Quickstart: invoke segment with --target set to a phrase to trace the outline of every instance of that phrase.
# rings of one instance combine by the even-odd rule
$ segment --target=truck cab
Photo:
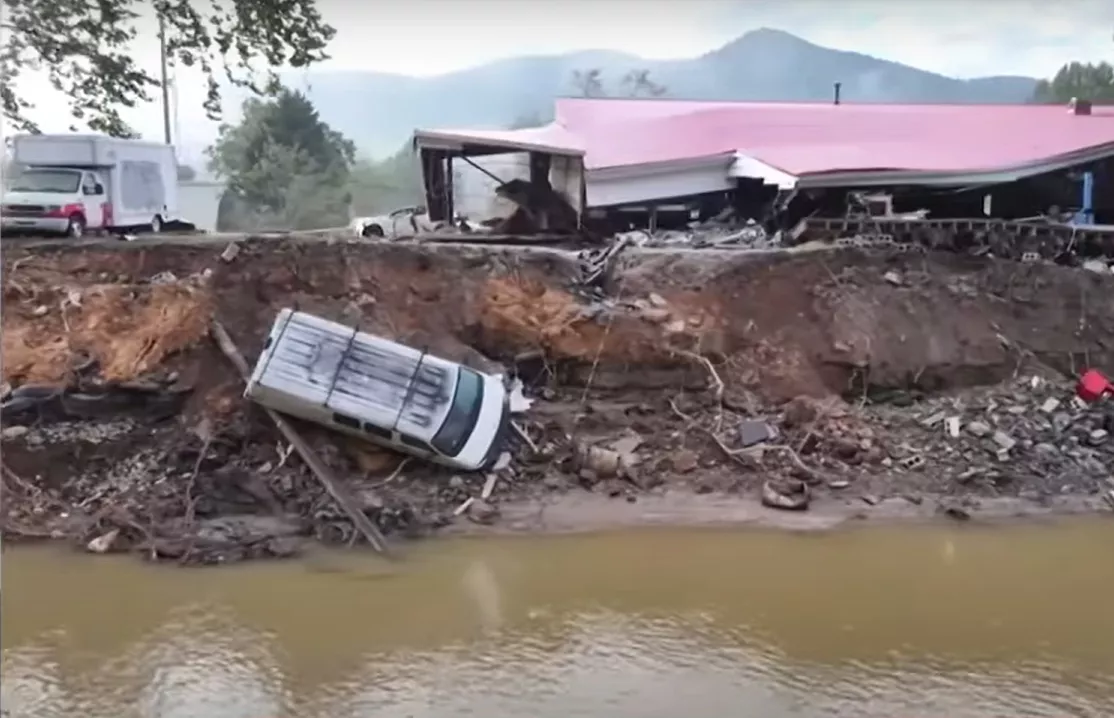
[[[2,229],[3,233],[24,232],[39,234],[61,234],[80,239],[88,230],[99,231],[112,226],[112,207],[107,198],[105,183],[98,172],[78,168],[58,167],[31,167],[25,168],[10,180],[4,194],[2,213]]]

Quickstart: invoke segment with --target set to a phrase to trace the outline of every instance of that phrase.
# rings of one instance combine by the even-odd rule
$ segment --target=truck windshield
[[[443,455],[451,457],[456,456],[464,446],[472,432],[479,414],[483,399],[483,379],[474,371],[461,366],[454,397],[445,421],[432,440],[433,447]]]
[[[26,170],[12,180],[9,190],[19,192],[34,192],[77,193],[82,173],[76,171],[56,170]]]

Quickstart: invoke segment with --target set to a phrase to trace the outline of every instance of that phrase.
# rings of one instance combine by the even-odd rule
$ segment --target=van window
[[[380,427],[369,422],[365,422],[363,425],[363,429],[366,433],[382,438],[380,439],[391,440],[393,435],[391,430]]]
[[[456,456],[462,448],[471,434],[479,414],[483,399],[483,379],[476,372],[464,367],[460,367],[456,390],[447,417],[432,442],[437,451],[446,456]]]
[[[347,415],[335,412],[333,415],[333,421],[339,425],[358,430],[361,428],[360,422],[356,419]]]

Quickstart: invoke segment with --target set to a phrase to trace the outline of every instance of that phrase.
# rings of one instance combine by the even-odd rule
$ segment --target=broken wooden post
[[[377,552],[390,556],[390,550],[385,538],[376,526],[359,508],[356,501],[342,485],[314,450],[284,417],[267,407],[262,407],[289,443],[298,453],[336,503],[348,516],[356,528]],[[211,325],[211,333],[218,346],[239,372],[245,384],[250,380],[251,372],[247,362],[227,331],[219,321],[214,319]]]

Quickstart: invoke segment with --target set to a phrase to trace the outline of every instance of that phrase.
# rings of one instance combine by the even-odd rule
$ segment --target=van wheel
[[[151,221],[150,226],[150,232],[157,234],[163,232],[163,222],[160,216],[156,215]]]
[[[377,224],[371,224],[364,227],[362,231],[362,236],[365,238],[383,238],[385,235],[383,228]]]
[[[74,239],[79,239],[83,237],[85,232],[85,219],[80,215],[72,215],[69,219],[66,231],[67,236]]]

